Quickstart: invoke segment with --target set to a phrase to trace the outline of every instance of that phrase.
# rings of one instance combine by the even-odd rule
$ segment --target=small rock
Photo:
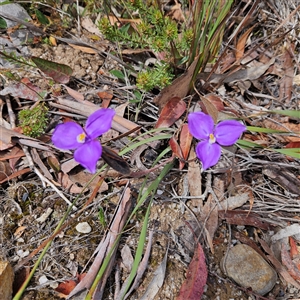
[[[76,227],[76,230],[81,233],[90,233],[91,231],[92,230],[90,225],[86,222],[81,222],[83,223],[78,223]]]
[[[42,284],[44,284],[48,282],[50,280],[44,275],[42,275],[39,279],[39,283]]]
[[[247,245],[239,244],[230,249],[227,256],[223,257],[221,261],[221,268],[223,272],[237,283],[242,286],[246,288],[251,287],[253,291],[261,295],[264,295],[270,291],[274,286],[276,282],[277,278],[277,274],[261,256],[257,252]]]

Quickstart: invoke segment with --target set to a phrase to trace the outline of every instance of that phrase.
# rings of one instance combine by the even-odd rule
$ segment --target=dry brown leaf
[[[31,168],[25,168],[27,169],[20,170],[12,174],[7,177],[5,177],[1,182],[0,180],[0,184],[5,183],[3,182],[10,181],[12,179],[22,175],[28,173],[32,171]]]
[[[257,214],[250,212],[250,213],[246,211],[242,210],[232,210],[234,211],[219,210],[218,212],[219,216],[221,219],[225,219],[227,223],[236,225],[240,225],[244,226],[248,225],[256,227],[264,230],[268,230],[271,228],[271,224],[266,221],[265,221]]]
[[[159,117],[157,122],[155,126],[155,128],[159,128],[168,127],[172,126],[182,115],[186,110],[186,104],[181,98],[177,97],[171,97],[166,104],[162,109]]]
[[[215,233],[218,227],[218,207],[213,199],[212,195],[210,193],[208,197],[208,198],[202,210],[201,211],[201,220],[204,222],[206,220],[205,224],[205,228],[206,228],[208,233],[207,237],[208,241],[213,240],[214,236]],[[210,249],[213,254],[214,252],[213,245],[214,244],[210,243]]]
[[[12,174],[12,170],[8,162],[6,161],[0,161],[0,182],[1,182],[6,180],[8,176]]]
[[[261,123],[263,123],[263,127],[276,130],[284,131],[288,131],[288,130],[296,134],[298,134],[298,136],[292,136],[284,135],[280,135],[281,138],[287,142],[299,142],[300,140],[300,124],[298,124],[287,122],[276,122],[276,123],[269,120],[265,120]]]
[[[188,157],[191,147],[191,145],[193,137],[190,132],[188,128],[188,124],[183,124],[181,130],[179,138],[179,142],[183,157],[183,158],[185,161]],[[185,164],[183,161],[180,161],[180,169],[184,169],[183,168]]]
[[[66,89],[69,95],[76,99],[78,101],[84,101],[84,95],[81,93],[65,85],[63,85]]]
[[[30,152],[31,152],[31,155],[35,163],[42,171],[44,176],[49,179],[52,180],[53,180],[53,178],[51,174],[48,169],[49,168],[45,166],[39,155],[37,150],[34,148],[32,148]]]
[[[292,95],[293,84],[294,74],[294,64],[293,59],[294,55],[293,46],[289,45],[285,47],[283,55],[281,57],[281,63],[284,74],[281,80],[280,81],[280,92],[279,99],[285,101],[285,103],[289,103],[291,99]]]
[[[194,148],[192,147],[190,151],[189,157],[188,172],[188,180],[189,190],[190,196],[201,196],[202,194],[201,182],[202,178],[201,173],[201,169],[199,163],[198,164],[196,160],[196,156]],[[190,203],[194,207],[198,207],[199,210],[202,210],[203,204],[203,200],[200,198],[194,198],[196,199],[192,199]]]
[[[155,104],[157,104],[158,105],[161,110],[169,100],[170,99],[176,97],[183,98],[188,94],[190,87],[191,80],[196,66],[197,65],[198,57],[196,57],[195,60],[184,74],[174,80],[171,85],[168,86],[163,89],[160,93],[154,100]]]
[[[82,187],[77,186],[74,182],[70,180],[69,176],[66,174],[61,172],[57,175],[58,179],[57,180],[60,185],[65,189],[66,189],[71,193],[78,194],[82,192]]]
[[[88,46],[78,45],[70,43],[68,43],[68,45],[75,49],[79,50],[85,53],[92,54],[97,54],[98,52],[97,50],[93,48]]]
[[[177,141],[175,137],[173,135],[169,141],[169,144],[173,153],[174,156],[182,160],[183,158],[182,150]]]
[[[9,262],[7,261],[0,261],[0,292],[1,300],[11,300],[12,298],[12,290],[14,278],[14,273],[12,268]]]
[[[238,60],[242,58],[244,54],[246,42],[247,42],[249,36],[253,29],[256,25],[251,26],[246,32],[245,31],[239,39],[238,39],[236,47],[236,60]]]
[[[281,243],[281,257],[282,263],[287,269],[289,273],[296,281],[300,283],[300,269],[299,271],[296,265],[292,260],[290,255],[287,249],[287,247],[285,243]]]
[[[120,52],[123,54],[138,54],[142,53],[149,52],[153,53],[154,52],[150,49],[125,49]]]
[[[211,100],[212,97],[200,96],[201,100],[204,105],[206,113],[207,113],[213,118],[215,125],[218,121],[218,110],[214,104]]]
[[[50,150],[50,146],[38,140],[24,135],[11,129],[8,129],[2,126],[0,126],[0,140],[5,144],[0,144],[1,145],[8,145],[12,143],[12,138],[17,138],[17,141],[22,144],[28,146],[39,149],[48,151]]]
[[[97,94],[102,101],[102,103],[101,107],[106,108],[108,108],[111,100],[113,97],[113,92],[111,91],[101,91],[97,93]]]
[[[85,186],[94,176],[93,174],[89,174],[85,172],[80,172],[78,173],[73,175],[69,175],[70,180],[74,183],[78,183],[82,186]],[[90,184],[88,188],[91,190],[94,190],[98,183],[101,177],[100,176],[96,176],[92,182]],[[104,181],[103,181],[98,192],[104,192],[108,190],[108,184]]]
[[[225,83],[232,83],[238,81],[244,81],[248,80],[252,81],[257,79],[261,77],[269,68],[270,66],[274,64],[275,60],[275,58],[271,58],[268,63],[262,64],[258,66],[251,67],[239,70],[236,72],[226,77],[224,80]]]

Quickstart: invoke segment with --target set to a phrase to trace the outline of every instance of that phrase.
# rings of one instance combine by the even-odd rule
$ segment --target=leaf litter
[[[151,284],[161,287],[154,290],[151,299],[200,299],[212,299],[218,295],[221,299],[255,297],[251,292],[238,286],[221,273],[219,264],[224,252],[235,242],[229,234],[250,236],[248,243],[257,251],[265,250],[265,258],[283,278],[269,294],[269,298],[296,296],[299,290],[294,292],[290,285],[299,289],[299,266],[293,262],[287,247],[291,246],[284,236],[278,240],[281,247],[270,241],[275,233],[299,222],[299,174],[299,159],[272,152],[267,149],[285,147],[290,142],[299,143],[299,120],[294,117],[260,113],[276,110],[299,110],[299,87],[293,83],[298,63],[299,43],[286,36],[287,30],[293,36],[300,10],[290,1],[264,5],[254,14],[255,3],[251,2],[252,6],[247,15],[241,8],[236,11],[242,21],[236,24],[233,47],[229,47],[212,74],[208,68],[201,72],[195,84],[196,93],[190,99],[184,98],[191,89],[190,84],[196,63],[157,95],[146,93],[140,108],[129,102],[135,97],[131,85],[118,82],[109,75],[112,69],[122,69],[113,56],[103,55],[108,42],[95,47],[88,41],[86,32],[81,41],[58,39],[58,47],[39,44],[31,48],[32,55],[38,58],[39,68],[62,85],[55,91],[49,78],[37,76],[29,70],[15,70],[20,78],[31,78],[24,83],[9,81],[4,85],[1,94],[11,98],[14,107],[9,110],[6,98],[2,98],[1,131],[1,161],[5,175],[2,180],[1,213],[3,244],[0,255],[18,269],[26,268],[37,260],[35,255],[45,237],[49,238],[68,206],[61,196],[61,191],[72,201],[79,195],[75,208],[87,209],[57,235],[51,248],[52,257],[46,256],[37,272],[39,278],[46,273],[43,289],[39,281],[33,280],[24,297],[39,299],[46,295],[53,300],[62,296],[54,292],[59,283],[74,279],[63,292],[73,294],[84,286],[90,287],[103,262],[108,265],[95,293],[112,298],[111,286],[123,284],[129,273],[120,263],[121,258],[114,243],[127,244],[134,255],[145,209],[141,207],[134,222],[136,226],[129,226],[122,231],[132,204],[159,174],[158,169],[152,171],[152,165],[162,150],[168,147],[168,140],[151,141],[158,133],[150,133],[154,128],[167,127],[174,129],[170,135],[171,149],[178,162],[158,187],[152,207],[149,227],[154,228],[153,242],[149,242],[145,251],[146,258],[140,265],[143,270],[136,276],[139,280],[129,299],[139,299],[148,294]],[[49,142],[52,130],[60,120],[72,119],[81,122],[99,107],[113,106],[116,110],[123,105],[119,115],[115,117],[112,127],[116,132],[105,140],[113,150],[109,155],[111,159],[134,139],[138,142],[148,139],[137,151],[125,153],[120,159],[126,171],[115,171],[103,171],[93,179],[73,161],[71,152],[59,152]],[[223,157],[215,167],[203,173],[193,151],[194,145],[184,122],[187,108],[191,111],[195,102],[215,119],[221,120],[223,116],[243,119],[248,125],[286,131],[290,133],[282,135],[262,132],[247,132],[244,137],[253,142],[261,142],[267,148],[239,149],[235,146],[224,149]],[[54,123],[49,125],[45,134],[38,138],[31,138],[22,134],[18,127],[12,126],[11,111],[16,117],[18,111],[40,100],[40,90],[49,94],[46,99]],[[92,229],[91,233],[79,235],[75,228],[78,222],[87,222]],[[191,225],[201,244],[193,240],[193,236],[181,233]],[[134,172],[141,172],[139,177],[129,177],[127,168]],[[54,210],[44,219],[40,218],[48,207]],[[292,231],[288,237],[294,237],[299,250],[299,237]],[[277,23],[270,17],[268,8],[278,17]],[[261,40],[256,35],[262,28],[266,34]],[[26,260],[17,249],[31,253]],[[129,59],[134,58],[135,50],[124,54]],[[104,220],[100,221],[101,208],[105,211]],[[80,273],[88,274],[85,279],[78,280]],[[174,9],[182,16],[181,8],[177,4]],[[9,232],[16,233],[17,241],[11,238]],[[246,238],[240,237],[239,241],[246,244]],[[28,163],[28,157],[33,157],[33,164]],[[159,277],[149,280],[159,271]],[[169,105],[175,97],[176,105]],[[161,159],[162,166],[169,160]],[[4,249],[13,249],[10,254]],[[99,169],[105,164],[101,160]],[[84,186],[91,180],[89,187]]]

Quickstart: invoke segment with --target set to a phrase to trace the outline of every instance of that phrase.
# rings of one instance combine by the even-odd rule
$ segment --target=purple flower
[[[221,146],[230,146],[234,144],[238,139],[242,133],[246,130],[246,126],[237,121],[233,120],[229,120],[223,121],[219,123],[215,126],[212,117],[204,113],[200,112],[195,112],[188,115],[188,124],[189,130],[194,137],[201,140],[197,145],[195,150],[196,150],[197,157],[201,160],[202,164],[204,170],[209,168],[217,163],[221,155]]]
[[[96,173],[96,165],[102,153],[102,147],[100,143],[96,138],[103,134],[111,128],[112,120],[115,114],[115,111],[111,109],[99,109],[90,115],[87,120],[84,129],[78,124],[74,122],[67,122],[63,124],[60,124],[56,127],[52,136],[52,143],[58,148],[66,150],[76,149],[74,153],[74,159],[92,173]]]

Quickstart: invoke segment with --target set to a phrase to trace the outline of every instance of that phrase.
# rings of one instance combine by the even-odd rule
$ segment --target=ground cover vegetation
[[[300,6],[294,1],[208,1],[87,1],[47,1],[20,3],[0,2],[1,58],[0,201],[0,267],[0,296],[4,299],[81,299],[291,299],[300,296],[299,185],[300,153],[299,118]],[[271,276],[265,282],[258,276],[262,271]],[[256,256],[264,262],[256,265],[252,262]],[[241,249],[232,255],[233,249]]]

